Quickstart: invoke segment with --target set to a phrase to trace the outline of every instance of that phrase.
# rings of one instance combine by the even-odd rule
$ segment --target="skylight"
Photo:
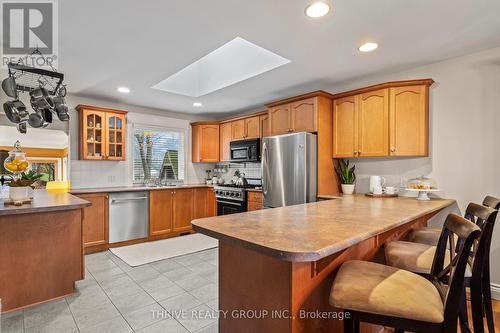
[[[284,65],[290,63],[289,60],[250,42],[240,37],[239,36],[227,43],[155,85],[151,88],[164,91],[194,97],[199,97],[248,79]]]

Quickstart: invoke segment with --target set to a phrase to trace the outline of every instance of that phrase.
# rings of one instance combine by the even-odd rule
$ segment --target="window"
[[[41,174],[43,176],[39,179],[46,182],[52,181],[55,181],[57,178],[58,170],[57,166],[57,162],[53,161],[29,161],[31,162],[30,167],[30,169],[35,171],[37,174]]]
[[[184,181],[184,133],[176,131],[151,128],[141,128],[134,128],[133,177],[134,182],[145,182],[149,180],[158,180],[162,181],[166,180],[179,181]]]

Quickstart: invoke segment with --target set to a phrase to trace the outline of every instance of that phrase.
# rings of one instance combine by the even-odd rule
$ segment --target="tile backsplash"
[[[222,172],[217,173],[224,179],[225,183],[230,183],[231,179],[237,169],[240,173],[244,173],[246,178],[261,179],[261,163],[217,163],[214,168],[213,171],[220,170],[225,170]]]

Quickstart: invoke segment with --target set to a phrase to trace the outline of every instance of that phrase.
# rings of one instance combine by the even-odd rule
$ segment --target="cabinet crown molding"
[[[317,90],[319,91],[316,91],[300,95],[276,101],[266,104],[264,105],[267,107],[273,107],[275,106],[289,103],[306,99],[314,97],[322,96],[331,99],[333,99],[334,95],[332,95],[332,94],[322,90]]]
[[[357,89],[339,93],[332,95],[335,100],[340,98],[347,97],[373,91],[382,89],[398,87],[409,86],[417,86],[421,85],[430,86],[436,81],[430,78],[425,79],[409,80],[387,82],[373,85]]]
[[[99,111],[104,112],[118,113],[122,114],[126,114],[129,112],[127,111],[119,110],[117,109],[107,108],[96,106],[89,105],[85,104],[78,104],[75,109],[78,111],[87,110]]]

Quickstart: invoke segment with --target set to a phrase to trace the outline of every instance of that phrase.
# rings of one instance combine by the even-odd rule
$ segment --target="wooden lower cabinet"
[[[89,201],[92,205],[83,209],[84,216],[83,221],[83,237],[84,247],[87,248],[98,246],[106,246],[108,242],[108,193],[96,193],[94,194],[86,194],[78,195],[81,199]]]
[[[191,222],[193,218],[193,197],[194,189],[175,189],[173,195],[173,232],[191,231]]]
[[[203,218],[207,217],[216,216],[216,211],[215,194],[212,188],[195,188],[194,191],[194,197],[193,208],[194,212],[193,219]]]
[[[251,211],[260,210],[263,208],[263,197],[262,192],[260,192],[248,191],[247,207],[247,211]]]
[[[158,191],[150,191],[149,200],[149,234],[152,236],[167,234],[173,232],[173,218],[172,214],[173,198],[173,190],[160,190]]]

